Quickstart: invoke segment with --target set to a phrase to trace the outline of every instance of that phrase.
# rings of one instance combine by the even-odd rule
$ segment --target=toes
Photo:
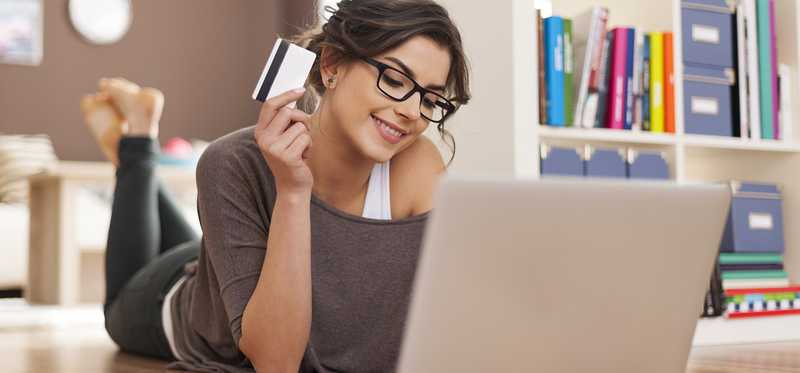
[[[138,100],[144,111],[151,121],[158,122],[162,113],[165,99],[163,93],[159,90],[151,87],[147,87],[142,89],[142,90],[138,96]]]
[[[100,80],[99,86],[102,92],[107,94],[122,113],[124,116],[128,116],[135,109],[136,103],[136,98],[141,90],[139,86],[123,78],[115,78],[109,79],[105,78]]]

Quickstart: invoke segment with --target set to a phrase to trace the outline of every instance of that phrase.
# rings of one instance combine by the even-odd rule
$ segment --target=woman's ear
[[[323,85],[328,89],[332,89],[335,88],[337,81],[342,74],[343,69],[341,56],[330,48],[323,48],[321,52],[320,61],[320,72]]]

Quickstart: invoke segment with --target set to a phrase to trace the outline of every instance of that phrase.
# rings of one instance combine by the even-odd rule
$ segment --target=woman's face
[[[362,60],[356,60],[323,73],[323,79],[327,80],[336,72],[336,83],[334,88],[327,91],[331,115],[336,116],[337,132],[360,153],[376,162],[385,162],[412,144],[425,130],[430,123],[420,113],[421,94],[416,93],[404,101],[396,101],[386,96],[377,86],[379,74],[378,68]],[[441,46],[428,37],[416,36],[394,49],[373,57],[377,61],[404,72],[422,86],[444,96],[443,88],[446,84],[451,61],[449,50]]]

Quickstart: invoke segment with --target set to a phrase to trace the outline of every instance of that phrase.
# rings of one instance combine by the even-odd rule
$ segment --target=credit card
[[[263,102],[273,97],[294,89],[303,87],[306,81],[317,56],[313,52],[282,39],[278,38],[273,48],[266,65],[263,70],[252,95],[253,99]]]

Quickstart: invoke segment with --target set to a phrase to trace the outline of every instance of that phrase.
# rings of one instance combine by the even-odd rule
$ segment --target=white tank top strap
[[[391,220],[390,177],[390,161],[375,164],[370,176],[363,213],[362,216],[366,218],[386,220]]]

